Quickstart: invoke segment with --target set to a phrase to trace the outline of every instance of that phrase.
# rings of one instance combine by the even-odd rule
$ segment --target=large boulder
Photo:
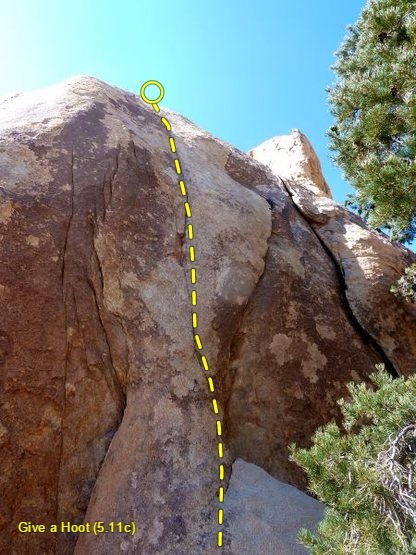
[[[385,362],[396,375],[408,375],[414,373],[416,368],[416,342],[415,325],[416,307],[410,303],[396,299],[389,291],[390,285],[402,275],[403,268],[415,262],[415,254],[399,244],[392,244],[384,234],[368,229],[363,220],[330,199],[323,185],[325,181],[318,165],[316,154],[306,137],[299,130],[293,130],[291,135],[275,137],[250,151],[250,156],[268,165],[277,176],[284,176],[285,186],[293,201],[312,228],[341,273],[349,306],[358,323],[373,339],[384,356]],[[312,164],[305,164],[305,151]],[[291,159],[290,165],[284,160]],[[305,145],[302,150],[299,145]]]
[[[260,161],[264,164],[270,167],[272,171],[282,179],[288,179],[300,185],[302,190],[309,189],[316,195],[327,197],[332,199],[332,195],[329,187],[323,175],[320,161],[309,140],[299,129],[293,129],[290,135],[278,136],[273,137],[248,152],[248,155]]]
[[[225,511],[228,516],[226,530],[230,540],[230,552],[241,555],[307,555],[308,550],[297,541],[298,532],[302,527],[311,531],[315,531],[318,523],[324,517],[324,505],[301,491],[272,477],[256,465],[248,463],[238,458],[232,465],[232,471],[224,507]]]
[[[306,446],[315,427],[339,415],[336,399],[344,394],[346,382],[366,380],[377,362],[391,356],[377,334],[365,329],[358,314],[354,316],[342,274],[329,248],[292,199],[287,184],[262,163],[209,135],[181,116],[162,108],[160,115],[134,95],[88,77],[77,77],[45,90],[0,99],[0,366],[0,425],[1,461],[0,552],[104,554],[121,552],[163,555],[217,553],[218,467],[216,416],[212,413],[212,396],[193,336],[190,297],[187,222],[166,131],[159,117],[170,120],[189,194],[195,238],[198,302],[198,329],[214,380],[225,444],[226,487],[231,463],[239,456],[262,467],[274,477],[302,487],[305,483],[302,471],[288,460],[287,445],[293,441]],[[136,522],[137,534],[29,534],[16,531],[19,522],[84,522],[105,521]],[[395,251],[395,271],[400,272],[413,255],[395,246],[380,250],[381,258]],[[402,373],[409,371],[408,359],[397,357],[390,363]],[[233,553],[232,544],[224,523],[224,553]],[[305,188],[313,196],[311,180],[317,171],[314,163]],[[408,337],[415,333],[414,321],[408,320]],[[401,329],[389,336],[399,344]],[[394,298],[386,296],[384,302],[396,307]],[[301,178],[293,183],[302,195]],[[332,201],[321,181],[326,202]],[[385,241],[374,234],[375,245]],[[310,196],[310,210],[318,210]],[[363,280],[362,293],[369,289]]]

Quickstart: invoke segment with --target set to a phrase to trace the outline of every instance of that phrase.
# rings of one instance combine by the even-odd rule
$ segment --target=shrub
[[[398,297],[406,300],[415,304],[416,300],[416,264],[412,264],[412,265],[405,269],[405,273],[396,283],[391,286],[390,291]]]
[[[339,399],[343,419],[341,427],[332,422],[318,429],[314,434],[312,446],[308,449],[301,449],[290,445],[291,458],[306,471],[310,489],[326,506],[325,515],[315,534],[306,530],[300,531],[299,540],[315,555],[356,555],[407,554],[416,553],[416,487],[415,468],[416,446],[416,377],[392,379],[381,364],[376,366],[378,371],[370,376],[373,386],[351,383],[347,386],[350,394],[350,400]]]

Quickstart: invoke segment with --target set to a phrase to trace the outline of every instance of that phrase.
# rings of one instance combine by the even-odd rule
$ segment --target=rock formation
[[[45,90],[0,99],[0,371],[0,426],[2,503],[0,509],[0,552],[82,554],[139,553],[145,555],[216,554],[218,469],[215,420],[211,410],[211,396],[193,339],[188,283],[186,220],[166,135],[155,112],[134,95],[87,77],[77,77]],[[388,286],[416,256],[403,247],[392,245],[381,235],[368,230],[360,219],[333,202],[312,147],[300,132],[270,141],[246,155],[206,133],[181,116],[163,108],[160,115],[169,117],[186,179],[196,235],[199,321],[198,328],[214,373],[224,433],[227,480],[237,457],[256,464],[275,478],[305,488],[304,474],[288,460],[287,444],[307,445],[314,428],[338,416],[336,400],[346,393],[346,382],[367,380],[376,362],[385,361],[392,372],[410,374],[416,363],[414,310],[388,293]],[[136,522],[137,534],[28,534],[17,531],[19,521],[83,523],[97,521]],[[233,554],[250,521],[246,506],[247,522],[224,517],[224,554]],[[224,502],[235,511],[235,500],[246,496],[241,492]],[[322,513],[320,509],[308,520],[312,526]]]
[[[399,244],[393,244],[382,234],[369,230],[361,219],[332,200],[320,170],[320,163],[307,138],[295,129],[289,137],[274,137],[248,153],[256,159],[267,164],[277,176],[284,174],[285,186],[293,201],[313,230],[341,273],[349,306],[354,316],[363,330],[370,335],[392,373],[398,375],[408,375],[415,372],[416,350],[415,320],[416,307],[397,300],[389,293],[389,287],[402,273],[403,265],[410,265],[415,259],[415,254]],[[289,164],[284,161],[291,158],[295,152],[295,160]]]
[[[269,555],[277,554],[282,555],[306,555],[309,551],[297,542],[297,535],[300,528],[315,529],[317,524],[323,517],[323,505],[292,486],[283,483],[269,476],[266,472],[255,465],[237,459],[232,466],[232,472],[225,502],[224,507],[229,522],[228,533],[230,540],[230,552],[242,555],[264,554]]]

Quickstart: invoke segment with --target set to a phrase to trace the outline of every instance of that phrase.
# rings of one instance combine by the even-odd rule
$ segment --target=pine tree
[[[337,62],[333,68],[338,78],[336,83],[329,90],[330,107],[336,123],[328,130],[330,148],[336,153],[333,161],[343,169],[346,178],[356,189],[356,195],[350,195],[346,204],[357,210],[373,228],[382,229],[394,240],[405,242],[412,240],[416,235],[416,6],[415,0],[370,0],[356,24],[348,27],[348,34],[337,54]]]
[[[391,286],[390,291],[395,294],[399,298],[416,304],[416,264],[412,264],[411,266],[405,269],[405,273],[396,283]]]
[[[311,449],[300,449],[291,444],[291,458],[305,470],[308,476],[310,491],[326,504],[325,516],[316,534],[302,530],[299,536],[301,543],[308,547],[312,555],[379,555],[416,554],[416,377],[392,379],[381,365],[377,365],[378,371],[370,376],[373,387],[352,383],[348,385],[350,400],[338,400],[343,418],[342,427],[332,422],[315,431]]]

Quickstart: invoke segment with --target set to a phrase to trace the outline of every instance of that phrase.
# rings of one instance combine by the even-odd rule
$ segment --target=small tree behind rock
[[[412,265],[405,269],[405,273],[396,283],[391,286],[390,291],[396,295],[397,297],[416,304],[416,264],[412,264]]]
[[[330,423],[314,432],[312,448],[299,450],[295,445],[290,446],[291,458],[307,472],[309,488],[327,507],[324,518],[315,534],[303,529],[299,536],[301,543],[308,547],[312,555],[353,555],[416,554],[416,376],[393,380],[384,369],[383,365],[377,365],[378,372],[369,377],[375,387],[351,383],[348,387],[351,399],[339,401],[343,418],[342,426]]]

